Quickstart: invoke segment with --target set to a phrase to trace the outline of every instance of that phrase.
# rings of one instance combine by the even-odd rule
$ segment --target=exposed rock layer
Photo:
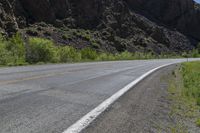
[[[147,51],[153,51],[157,53],[174,51],[177,52],[192,49],[196,41],[200,40],[200,13],[199,9],[195,8],[196,6],[192,0],[152,0],[148,1],[144,0],[74,0],[1,0],[0,5],[0,26],[2,31],[9,34],[15,32],[19,29],[25,29],[32,24],[39,22],[43,22],[51,24],[58,28],[65,27],[79,29],[86,29],[99,34],[95,36],[93,33],[94,39],[99,39],[98,43],[100,43],[100,48],[110,51],[114,50],[118,51],[122,51],[126,50],[133,51],[140,49]],[[67,40],[62,38],[59,34],[65,34],[65,32],[58,33],[54,29],[54,33],[49,33],[50,37],[61,43],[76,43],[73,45],[80,45],[85,40],[76,42],[74,40],[81,40],[79,38]],[[33,35],[41,35],[37,33]]]

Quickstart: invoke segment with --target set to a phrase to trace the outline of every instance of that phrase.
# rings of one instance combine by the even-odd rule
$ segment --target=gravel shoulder
[[[172,65],[159,70],[154,73],[136,86],[123,96],[108,109],[99,117],[88,127],[82,133],[155,133],[160,132],[165,133],[171,132],[173,125],[176,125],[176,120],[170,115],[171,109],[171,102],[169,98],[169,94],[168,89],[170,84],[170,80],[173,75],[173,71],[180,65]]]

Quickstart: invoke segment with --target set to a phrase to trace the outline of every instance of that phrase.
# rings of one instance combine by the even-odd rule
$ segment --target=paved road
[[[91,63],[69,64],[52,65],[32,66],[21,67],[3,68],[0,69],[0,133],[60,133],[71,125],[106,99],[122,88],[126,85],[146,72],[156,67],[169,63],[178,63],[186,60],[184,59],[174,60],[160,60],[138,61],[130,61],[108,62]]]
[[[179,119],[175,119],[174,116],[170,115],[171,109],[171,100],[169,100],[168,88],[169,86],[169,79],[172,79],[174,75],[172,74],[173,70],[178,69],[177,65],[172,65],[161,69],[155,72],[146,78],[121,97],[93,122],[85,129],[81,133],[172,133],[171,128],[179,124],[175,122]],[[198,133],[199,129],[192,133]],[[186,129],[185,132],[189,132]]]

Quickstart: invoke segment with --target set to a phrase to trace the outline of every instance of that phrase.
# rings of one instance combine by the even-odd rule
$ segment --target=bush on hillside
[[[81,55],[82,59],[87,60],[96,60],[98,56],[97,52],[94,50],[90,48],[86,48],[82,50],[81,51]]]
[[[8,57],[10,56],[9,53],[6,48],[6,42],[2,36],[1,34],[0,37],[0,65],[7,65],[9,62]]]
[[[67,46],[59,48],[59,52],[60,62],[65,62],[63,63],[69,62],[80,61],[81,59],[81,53],[76,50],[75,48]]]
[[[39,38],[30,38],[29,41],[29,45],[27,51],[28,52],[27,55],[27,62],[31,63],[46,62],[56,62],[56,59],[55,58],[57,54],[57,50],[52,41],[50,40]]]
[[[125,51],[121,53],[116,55],[116,59],[119,60],[130,60],[134,58],[133,54],[127,51]]]
[[[196,58],[200,56],[198,51],[199,50],[195,49],[191,52],[191,57]]]
[[[98,57],[97,58],[98,61],[111,61],[116,60],[114,55],[113,54],[105,53],[99,53]]]
[[[24,44],[24,42],[20,34],[18,33],[15,35],[7,42],[6,47],[6,48],[10,53],[12,57],[12,61],[11,63],[12,65],[16,65],[25,64],[25,60],[26,50]]]

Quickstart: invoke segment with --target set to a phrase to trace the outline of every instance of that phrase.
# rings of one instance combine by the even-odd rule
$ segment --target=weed
[[[196,124],[199,128],[200,127],[200,118],[196,120]]]

